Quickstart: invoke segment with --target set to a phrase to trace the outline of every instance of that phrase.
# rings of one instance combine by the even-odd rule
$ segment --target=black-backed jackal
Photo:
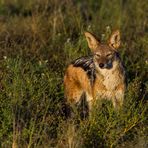
[[[92,105],[94,100],[99,99],[107,99],[112,101],[114,108],[119,108],[122,106],[124,97],[125,87],[125,72],[117,50],[120,44],[120,33],[117,29],[117,31],[113,32],[107,44],[100,43],[100,42],[93,34],[89,32],[85,32],[85,36],[92,53],[92,56],[79,58],[72,62],[68,67],[65,74],[64,79],[65,96],[69,104],[75,104],[79,102],[82,95],[85,93],[86,99],[88,103],[89,110],[91,110]]]

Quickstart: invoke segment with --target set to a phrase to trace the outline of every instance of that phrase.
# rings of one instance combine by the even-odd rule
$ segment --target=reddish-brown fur
[[[72,66],[74,65],[69,65],[69,67],[68,67],[64,78],[65,90],[65,95],[67,99],[68,97],[68,101],[71,103],[76,102],[78,102],[83,92],[84,91],[89,92],[87,93],[92,94],[92,89],[90,84],[90,80],[89,80],[87,75],[85,71],[81,68],[77,67],[77,68]]]

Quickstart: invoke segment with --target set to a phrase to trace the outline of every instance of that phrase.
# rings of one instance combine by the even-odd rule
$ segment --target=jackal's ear
[[[109,40],[109,45],[116,49],[120,46],[120,31],[119,30],[115,30],[117,31],[113,32]]]
[[[88,43],[89,48],[92,50],[96,49],[96,48],[99,44],[99,42],[95,36],[89,32],[85,32],[84,34],[85,34],[86,39]]]

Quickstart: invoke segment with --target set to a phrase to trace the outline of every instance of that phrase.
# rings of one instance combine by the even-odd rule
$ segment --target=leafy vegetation
[[[129,147],[146,148],[148,144],[147,135],[148,131],[147,126],[147,109],[148,87],[148,19],[147,13],[148,5],[146,0],[141,1],[135,0],[114,0],[110,1],[106,0],[89,0],[87,1],[73,0],[2,0],[0,2],[0,59],[1,63],[0,72],[0,87],[1,91],[0,96],[0,147],[43,147],[60,147],[58,148],[72,147],[79,148],[84,147],[88,148],[107,147]],[[118,112],[114,111],[111,102],[104,101],[102,102],[96,102],[93,113],[92,118],[83,120],[79,119],[79,115],[76,119],[68,119],[66,115],[66,108],[63,91],[63,77],[66,66],[74,59],[84,55],[89,55],[90,52],[83,34],[86,30],[93,32],[99,36],[102,41],[106,41],[112,30],[120,29],[122,38],[122,44],[120,49],[121,57],[125,65],[127,73],[127,90],[123,108]],[[74,121],[77,120],[78,124]]]

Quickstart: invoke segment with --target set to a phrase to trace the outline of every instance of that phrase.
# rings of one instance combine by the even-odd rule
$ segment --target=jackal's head
[[[99,41],[94,35],[89,32],[85,32],[85,36],[88,43],[88,45],[92,52],[94,56],[93,57],[96,68],[96,69],[100,71],[100,70],[107,69],[112,69],[119,59],[118,58],[118,54],[117,49],[120,45],[120,33],[117,29],[117,31],[113,32],[110,38],[109,39],[107,44],[104,44]]]

